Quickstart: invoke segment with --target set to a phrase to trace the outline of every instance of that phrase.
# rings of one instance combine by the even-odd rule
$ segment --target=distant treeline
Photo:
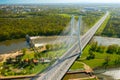
[[[99,12],[95,11],[97,12],[91,11],[90,12],[82,13],[80,14],[83,16],[83,20],[85,24],[87,24],[88,27],[92,27],[103,15],[103,12]]]
[[[8,40],[11,39],[24,38],[26,34],[29,34],[31,36],[43,35],[48,36],[55,35],[59,35],[61,32],[67,25],[70,21],[70,15],[69,17],[67,16],[57,15],[60,14],[60,13],[56,13],[59,11],[53,11],[48,10],[49,11],[33,12],[16,14],[9,12],[4,12],[0,11],[0,32],[1,30],[0,35],[0,41]],[[83,14],[83,19],[85,23],[89,26],[93,25],[103,14],[104,13],[98,12],[83,12],[85,13],[81,13],[82,16]],[[61,13],[62,15],[63,13],[63,12]],[[78,13],[79,14],[80,16],[80,13]],[[53,15],[52,13],[53,12]]]
[[[25,37],[26,34],[29,34],[30,36],[41,35],[47,35],[45,36],[52,35],[56,35],[60,34],[60,33],[64,28],[70,20],[69,18],[64,17],[57,15],[48,15],[46,16],[33,17],[27,18],[3,18],[1,19],[0,17],[0,40],[3,41],[1,40],[14,39],[24,37]]]

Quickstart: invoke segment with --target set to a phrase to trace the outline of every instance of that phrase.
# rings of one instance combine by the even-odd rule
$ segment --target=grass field
[[[71,17],[71,15],[67,14],[58,14],[64,17]]]
[[[93,59],[87,60],[86,57],[88,56],[88,52],[90,47],[90,45],[87,45],[85,49],[83,50],[83,54],[81,56],[81,58],[80,58],[75,62],[71,68],[76,69],[77,69],[81,68],[81,64],[77,64],[80,62],[78,61],[83,62],[88,65],[92,68],[94,69],[98,67],[103,67],[103,63],[105,62],[105,58],[108,56],[110,59],[108,67],[115,67],[116,65],[115,66],[114,62],[119,56],[120,58],[120,55],[113,53],[115,54],[111,54],[104,52],[105,53],[94,52],[95,56],[95,58]],[[79,66],[79,67],[78,68],[78,66]]]
[[[79,69],[83,70],[84,68],[84,66],[81,62],[77,61],[72,65],[71,70]]]

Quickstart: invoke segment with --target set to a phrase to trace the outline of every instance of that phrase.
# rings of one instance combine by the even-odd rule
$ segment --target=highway
[[[60,60],[58,60],[45,71],[41,74],[39,74],[34,78],[30,79],[33,80],[61,80],[65,74],[69,69],[74,62],[78,57],[79,56],[81,55],[79,48],[78,42],[76,42],[63,56],[58,59]],[[106,12],[106,13],[94,26],[81,37],[81,49],[83,50],[85,46],[86,46],[93,36],[97,30],[104,21],[109,14],[109,12]]]

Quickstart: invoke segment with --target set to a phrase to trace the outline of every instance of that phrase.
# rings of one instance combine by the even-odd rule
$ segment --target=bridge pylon
[[[80,27],[81,27],[82,16],[79,16],[78,23],[78,43],[80,51],[79,58],[82,53],[81,40],[81,36],[80,31],[81,31]]]
[[[80,29],[81,26],[82,16],[79,16],[78,21],[76,26],[75,23],[74,15],[72,15],[71,20],[70,30],[71,34],[70,37],[71,35],[71,42],[75,36],[76,35],[77,40],[80,52],[79,56],[81,54],[82,54],[81,42],[81,38],[80,34],[81,36],[80,31],[81,27]]]

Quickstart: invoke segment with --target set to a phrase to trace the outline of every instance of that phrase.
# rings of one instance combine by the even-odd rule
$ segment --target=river
[[[7,53],[13,51],[19,50],[23,48],[27,48],[28,47],[26,43],[25,39],[17,39],[13,40],[9,40],[1,42],[0,43],[0,54],[5,53]],[[120,46],[120,39],[118,38],[112,38],[104,37],[96,36],[93,38],[95,42],[96,40],[98,43],[99,44],[107,46],[111,44],[119,44]],[[35,39],[34,42],[37,43],[48,43],[53,41],[57,39],[57,36],[52,36],[54,37],[40,37],[39,39]]]
[[[99,45],[102,45],[107,46],[113,44],[118,44],[120,47],[120,38],[112,38],[104,37],[96,36],[92,38],[95,40],[93,41],[97,41]]]
[[[1,42],[0,43],[0,54],[9,53],[10,52],[19,50],[23,48],[27,47],[25,40],[26,39],[17,39],[13,40],[9,40]]]
[[[110,76],[115,80],[120,80],[120,68],[115,68],[117,69],[112,69],[108,70],[102,74]]]
[[[10,52],[19,50],[24,48],[28,48],[29,47],[26,42],[25,39],[15,39],[13,40],[9,40],[1,42],[0,43],[0,54],[9,53]],[[52,36],[54,37],[41,37],[38,39],[34,39],[33,42],[36,43],[40,43],[45,44],[43,43],[48,43],[52,42],[58,38],[57,36]]]

